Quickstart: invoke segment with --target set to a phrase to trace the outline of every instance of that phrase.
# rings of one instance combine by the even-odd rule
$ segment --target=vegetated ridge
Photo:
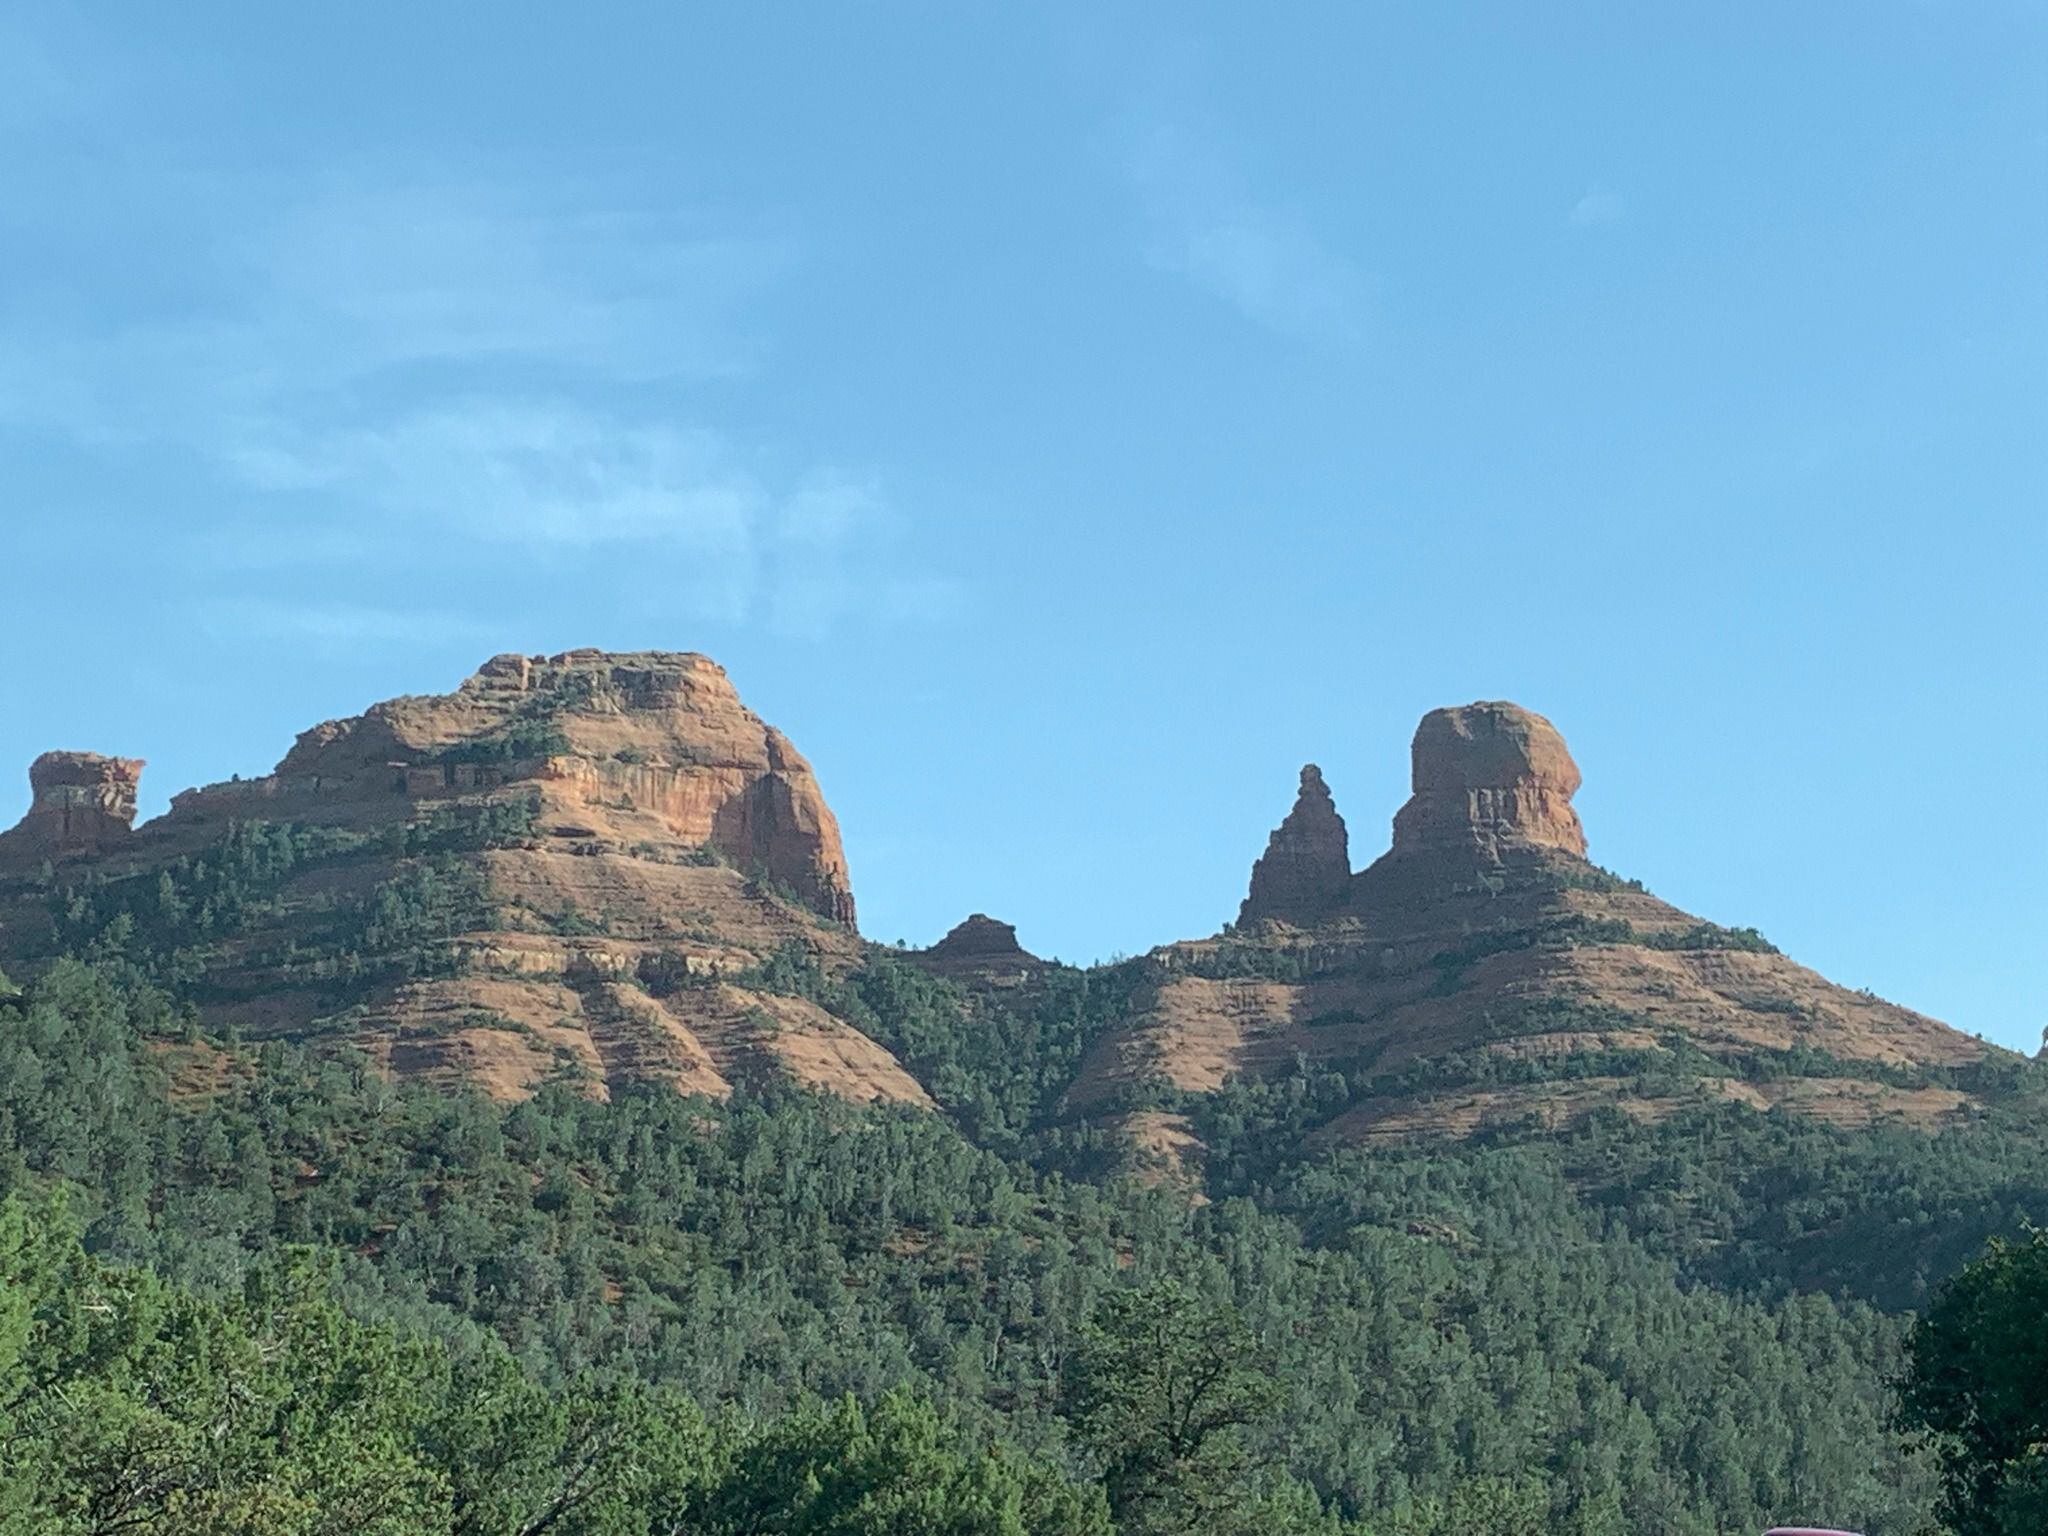
[[[1800,969],[1753,932],[1694,919],[1588,862],[1573,759],[1549,723],[1509,704],[1477,704],[1428,716],[1389,852],[1356,873],[1333,797],[1313,769],[1223,931],[1087,970],[1032,956],[1008,924],[979,913],[921,952],[863,942],[835,826],[807,766],[701,656],[499,657],[448,697],[399,700],[308,732],[273,774],[178,795],[168,815],[134,825],[140,762],[73,752],[38,760],[31,813],[0,841],[0,1311],[29,1320],[27,1352],[0,1359],[0,1529],[73,1530],[55,1513],[133,1497],[137,1531],[194,1529],[195,1511],[286,1507],[331,1520],[365,1489],[410,1489],[404,1536],[548,1528],[567,1536],[758,1530],[798,1515],[823,1536],[928,1526],[994,1536],[1049,1529],[1213,1536],[1614,1536],[1649,1528],[1696,1536],[1804,1519],[1917,1536],[1936,1507],[1942,1468],[1893,1424],[1910,1318],[1992,1235],[2048,1220],[2048,1069]],[[1228,1400],[1203,1447],[1179,1445],[1170,1387],[1207,1354]]]
[[[784,735],[744,707],[722,668],[695,653],[496,656],[450,695],[397,699],[307,731],[271,774],[179,793],[166,816],[133,827],[141,761],[67,751],[32,765],[33,806],[0,841],[0,955],[22,972],[56,951],[122,952],[189,992],[246,1038],[326,1039],[362,1050],[392,1076],[468,1082],[511,1100],[558,1079],[599,1096],[636,1081],[722,1096],[741,1078],[784,1080],[851,1098],[931,1105],[930,1087],[830,995],[866,958],[837,823],[808,764]],[[1884,1119],[1928,1128],[1972,1111],[1981,1096],[1955,1075],[2003,1053],[1923,1015],[1829,983],[1748,930],[1706,922],[1593,865],[1572,800],[1582,777],[1559,731],[1513,703],[1480,703],[1428,714],[1413,739],[1413,789],[1386,853],[1354,873],[1346,826],[1314,765],[1256,867],[1236,922],[1214,937],[1167,944],[1129,966],[1130,1009],[1092,1041],[1047,1110],[1059,1119],[1118,1126],[1178,1177],[1199,1146],[1166,1100],[1312,1064],[1344,1073],[1350,1099],[1315,1135],[1370,1143],[1531,1123],[1556,1128],[1605,1107],[1653,1120],[1708,1099],[1857,1126]],[[1008,925],[976,913],[917,960],[967,993],[1022,986],[1046,971]],[[776,982],[778,961],[818,983]]]

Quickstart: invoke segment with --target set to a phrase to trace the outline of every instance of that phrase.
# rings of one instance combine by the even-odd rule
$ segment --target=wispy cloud
[[[1569,212],[1569,222],[1576,227],[1587,227],[1614,223],[1624,219],[1627,211],[1625,201],[1619,193],[1597,185],[1588,189]]]
[[[252,275],[261,273],[270,287],[268,320],[284,323],[289,344],[305,350],[313,342],[343,370],[439,362],[540,361],[614,379],[693,377],[742,371],[758,354],[731,323],[735,312],[788,268],[793,255],[780,239],[719,234],[693,220],[613,206],[566,206],[522,188],[456,184],[409,185],[367,180],[286,210],[275,229],[249,252]]]
[[[256,423],[225,445],[224,467],[255,490],[318,491],[345,501],[372,522],[450,527],[469,540],[534,548],[634,543],[724,544],[740,541],[759,514],[763,493],[714,434],[699,428],[636,424],[568,402],[481,396],[440,400],[374,425],[310,429],[279,420]]]
[[[709,383],[757,371],[769,360],[751,313],[797,260],[788,238],[633,195],[632,187],[578,188],[483,176],[357,171],[300,184],[252,177],[192,177],[193,196],[91,204],[46,175],[31,191],[95,249],[150,249],[149,281],[46,261],[0,300],[0,426],[25,426],[100,454],[136,454],[187,482],[187,502],[209,510],[164,542],[182,549],[195,585],[231,589],[198,599],[206,627],[337,640],[452,637],[476,627],[458,614],[412,615],[401,606],[247,603],[232,591],[258,575],[373,595],[390,570],[463,572],[497,549],[510,572],[630,549],[605,578],[620,596],[676,615],[818,633],[850,620],[902,621],[907,604],[878,570],[902,560],[903,525],[868,475],[860,501],[827,516],[830,470],[711,422],[697,401]]]
[[[435,610],[409,611],[344,604],[292,604],[243,598],[202,603],[196,612],[201,625],[225,640],[269,639],[346,645],[381,644],[409,645],[480,638],[486,627],[471,617]]]
[[[194,187],[192,199],[216,205],[201,227],[161,227],[147,215],[90,232],[96,240],[157,247],[155,282],[175,297],[152,305],[51,272],[21,290],[3,317],[9,366],[0,377],[0,407],[99,443],[173,439],[210,453],[236,447],[252,426],[303,427],[384,405],[512,387],[678,383],[743,372],[759,363],[759,347],[744,337],[737,317],[790,263],[785,242],[693,232],[676,220],[554,205],[545,197],[479,184],[387,184],[351,185],[307,196],[258,184]],[[111,287],[124,274],[98,274]]]
[[[911,528],[874,479],[822,467],[785,483],[751,464],[715,432],[668,423],[628,421],[566,400],[449,400],[379,426],[249,437],[228,457],[229,468],[253,489],[296,492],[310,502],[346,509],[350,527],[310,544],[302,520],[245,531],[228,543],[228,558],[250,568],[286,568],[297,551],[324,565],[344,551],[407,562],[423,530],[456,540],[473,555],[496,547],[528,566],[598,559],[621,592],[656,583],[667,605],[722,622],[761,621],[780,634],[817,638],[854,619],[918,625],[953,617],[962,601],[957,583],[903,569]]]
[[[1347,344],[1361,339],[1366,317],[1366,284],[1355,266],[1320,240],[1305,214],[1279,194],[1257,187],[1222,134],[1195,128],[1198,112],[1153,100],[1129,116],[1123,136],[1124,168],[1139,198],[1145,229],[1145,257],[1154,268],[1179,276],[1261,324],[1309,339]]]
[[[868,611],[887,622],[920,625],[946,620],[958,614],[964,597],[956,582],[902,571],[882,554],[904,536],[904,523],[873,483],[836,470],[815,472],[775,509],[767,552],[767,589],[772,593],[771,622],[779,632],[802,637],[823,636],[853,614]]]

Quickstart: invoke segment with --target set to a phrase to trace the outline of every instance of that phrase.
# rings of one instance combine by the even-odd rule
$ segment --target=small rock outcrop
[[[1249,893],[1241,907],[1238,922],[1241,928],[1268,918],[1306,926],[1330,914],[1343,902],[1352,880],[1347,829],[1317,766],[1309,763],[1301,771],[1299,791],[1292,809],[1272,834],[1265,852],[1254,865]]]
[[[935,944],[915,957],[930,969],[945,975],[986,975],[1024,972],[1045,963],[1019,945],[1015,926],[978,912],[961,921]]]
[[[1585,834],[1571,803],[1582,777],[1559,731],[1543,716],[1508,702],[1481,702],[1429,712],[1422,720],[1412,743],[1412,795],[1394,819],[1393,854],[1396,858],[1453,855],[1495,864],[1517,851],[1540,850],[1583,858],[1587,848]]]
[[[1015,925],[976,912],[960,922],[932,947],[930,953],[957,958],[1031,958],[1018,942]]]
[[[31,807],[18,825],[0,837],[0,856],[15,862],[64,858],[101,852],[128,838],[136,818],[139,781],[145,762],[86,752],[53,751],[36,758],[29,771],[33,797]]]

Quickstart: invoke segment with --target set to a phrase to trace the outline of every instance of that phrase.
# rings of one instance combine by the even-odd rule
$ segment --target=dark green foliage
[[[332,942],[343,951],[383,957],[409,974],[442,973],[455,964],[446,943],[456,935],[494,926],[497,918],[477,869],[457,855],[440,855],[408,863],[395,875],[379,884],[366,902],[345,915]]]
[[[1099,1496],[1070,1484],[1052,1466],[979,1442],[911,1393],[886,1393],[874,1409],[803,1402],[779,1420],[709,1419],[689,1399],[624,1378],[589,1375],[547,1391],[498,1346],[474,1341],[457,1353],[410,1329],[360,1322],[337,1304],[324,1269],[306,1253],[286,1253],[253,1267],[237,1293],[213,1300],[86,1254],[58,1198],[0,1201],[0,1532],[8,1536],[187,1536],[541,1536],[648,1536],[785,1531],[815,1536],[1109,1534]]]
[[[1223,943],[1206,950],[1176,953],[1164,962],[1151,958],[1129,963],[1140,971],[1162,965],[1175,974],[1216,980],[1255,979],[1291,982],[1306,980],[1317,972],[1318,960],[1312,950],[1282,949],[1263,944]]]
[[[380,845],[388,851],[401,854],[457,853],[516,845],[535,836],[539,801],[529,794],[493,799],[481,803],[439,807],[380,836]]]
[[[76,954],[132,962],[157,981],[174,984],[198,979],[221,942],[284,915],[283,889],[300,869],[364,854],[373,840],[341,829],[299,827],[258,821],[232,825],[218,844],[165,870],[59,888],[50,899],[58,946]]]
[[[1243,1321],[1233,1310],[1205,1303],[1175,1280],[1106,1296],[1083,1331],[1066,1372],[1065,1405],[1081,1445],[1098,1471],[1120,1531],[1205,1536],[1271,1529],[1262,1517],[1258,1447],[1267,1446],[1286,1395]]]
[[[106,1267],[90,1259],[64,1224],[60,1202],[0,1203],[0,1480],[0,1531],[57,1535],[118,1531],[292,1532],[331,1529],[404,1535],[447,1527],[445,1497],[433,1470],[413,1449],[429,1428],[431,1408],[418,1387],[432,1370],[429,1351],[386,1330],[354,1323],[323,1296],[312,1274],[287,1260],[252,1277],[247,1299],[232,1303],[203,1302],[139,1270]],[[307,1516],[316,1508],[328,1517],[318,1526]]]
[[[1773,1298],[1798,1290],[1855,1295],[1891,1311],[1915,1307],[1991,1237],[2025,1220],[2048,1221],[2048,1069],[2019,1060],[1912,1075],[1810,1053],[1758,1054],[1740,1065],[1744,1077],[1808,1074],[1866,1076],[1907,1086],[1937,1081],[2004,1096],[2004,1107],[1933,1133],[1884,1123],[1853,1134],[1794,1115],[1762,1115],[1706,1097],[1662,1125],[1643,1125],[1616,1111],[1563,1131],[1504,1132],[1464,1145],[1368,1151],[1336,1147],[1304,1157],[1296,1150],[1313,1131],[1359,1099],[1613,1075],[1628,1081],[1630,1094],[1685,1093],[1703,1078],[1729,1076],[1737,1068],[1693,1050],[1584,1052],[1556,1063],[1464,1052],[1377,1076],[1305,1066],[1290,1076],[1233,1083],[1217,1094],[1177,1100],[1208,1146],[1212,1192],[1251,1195],[1267,1210],[1294,1214],[1317,1240],[1346,1228],[1362,1211],[1392,1222],[1395,1212],[1371,1204],[1373,1190],[1431,1173],[1510,1165],[1532,1171],[1550,1192],[1539,1221],[1627,1237],[1674,1263],[1687,1283]]]
[[[347,985],[378,974],[443,974],[455,964],[447,939],[496,922],[480,876],[466,855],[531,837],[536,809],[530,798],[520,797],[445,808],[371,836],[341,829],[255,821],[232,825],[218,846],[160,871],[64,887],[52,893],[51,913],[60,950],[98,960],[121,962],[153,982],[206,999],[211,969],[231,944],[245,969],[270,968],[282,980]],[[366,892],[353,895],[349,871],[384,872]]]
[[[1639,936],[1638,941],[1651,948],[1677,950],[1734,950],[1775,955],[1782,952],[1752,927],[1727,928],[1708,922],[1702,922],[1678,933],[1658,932]]]
[[[1943,1286],[1908,1338],[1908,1366],[1899,1387],[1902,1422],[1935,1438],[1943,1474],[1942,1513],[1949,1528],[1963,1536],[2037,1536],[2048,1527],[2048,1234],[2037,1230],[2018,1241],[1994,1241],[1986,1253]]]
[[[734,978],[742,986],[808,998],[827,1007],[891,1049],[961,1123],[971,1139],[1010,1154],[1024,1149],[1030,1131],[1050,1117],[1089,1043],[1122,1020],[1150,981],[1136,964],[1085,971],[1049,966],[1024,986],[998,993],[972,994],[879,947],[870,951],[868,965],[845,981],[827,979],[808,950],[787,944],[765,963]]]
[[[1243,1429],[1244,1449],[1314,1491],[1274,1486],[1259,1518],[1272,1530],[1317,1528],[1318,1499],[1398,1532],[1448,1532],[1476,1509],[1508,1533],[1536,1487],[1555,1529],[1605,1536],[1625,1519],[1684,1534],[1763,1525],[1803,1499],[1880,1536],[1908,1531],[1931,1496],[1928,1474],[1886,1433],[1883,1381],[1898,1361],[1899,1321],[1798,1287],[1907,1290],[1973,1222],[1996,1228],[2039,1192],[2039,1155],[1982,1131],[1887,1142],[1726,1112],[1657,1129],[1604,1123],[1557,1142],[1283,1158],[1260,1129],[1315,1098],[1306,1079],[1221,1095],[1207,1117],[1216,1205],[1192,1213],[1166,1194],[1071,1183],[972,1145],[939,1116],[865,1111],[797,1094],[744,1095],[722,1108],[651,1090],[602,1105],[554,1090],[513,1109],[387,1085],[357,1064],[280,1046],[230,1053],[210,1099],[172,1105],[156,1060],[191,1034],[191,1018],[159,994],[80,965],[58,966],[0,1013],[0,1189],[71,1183],[100,1255],[149,1266],[201,1296],[235,1297],[292,1242],[329,1254],[349,1308],[475,1350],[489,1334],[558,1393],[596,1366],[767,1416],[852,1392],[863,1403],[908,1387],[978,1435],[1058,1458],[1060,1386],[1100,1299],[1166,1279],[1245,1320],[1285,1398],[1275,1423]],[[963,1020],[941,1023],[947,988],[894,961],[859,995],[937,1060],[955,1051],[993,1097],[1030,1094],[1033,1074],[975,1055]],[[1114,1009],[1078,1000],[1071,975],[1004,1003],[1018,1021],[1065,998],[1076,1040]],[[812,985],[792,956],[780,979]]]
[[[1047,1467],[1001,1447],[977,1454],[929,1403],[901,1390],[891,1390],[866,1411],[852,1398],[798,1408],[750,1439],[738,1452],[732,1472],[709,1498],[697,1529],[706,1536],[765,1536],[779,1531],[814,1536],[895,1536],[909,1531],[937,1536],[1111,1536],[1113,1529],[1099,1490],[1079,1488]]]
[[[1534,878],[1544,887],[1559,890],[1578,889],[1605,893],[1627,891],[1642,893],[1646,888],[1641,880],[1621,877],[1599,865],[1575,864],[1543,869]]]
[[[609,921],[602,913],[592,916],[571,905],[552,915],[547,921],[549,931],[560,936],[590,936],[603,934],[610,931]]]
[[[743,980],[826,1002],[906,1058],[956,1117],[873,1112],[793,1093],[744,1094],[722,1107],[648,1090],[600,1105],[556,1089],[513,1109],[386,1084],[349,1057],[207,1045],[188,1001],[135,981],[136,963],[58,964],[0,1007],[0,1194],[70,1185],[95,1255],[156,1272],[197,1305],[232,1307],[297,1244],[323,1254],[347,1311],[467,1359],[504,1347],[547,1424],[613,1370],[609,1391],[670,1392],[784,1423],[756,1444],[757,1504],[693,1505],[697,1518],[765,1521],[803,1501],[818,1530],[882,1529],[935,1481],[976,1532],[1076,1496],[1055,1473],[999,1474],[959,1447],[999,1438],[1012,1463],[1069,1455],[1060,1388],[1127,1288],[1172,1281],[1199,1315],[1241,1317],[1282,1399],[1277,1419],[1231,1429],[1243,1455],[1273,1469],[1256,1492],[1258,1529],[1309,1530],[1358,1515],[1380,1536],[1545,1530],[1613,1536],[1644,1523],[1685,1536],[1816,1514],[1884,1536],[1910,1532],[1933,1500],[1932,1471],[1887,1433],[1884,1379],[1900,1366],[1903,1308],[2020,1216],[2048,1220],[2041,1072],[2020,1063],[1975,1069],[1971,1085],[2009,1106],[1935,1136],[1883,1127],[1858,1133],[1707,1104],[1656,1127],[1600,1116],[1570,1133],[1437,1148],[1300,1151],[1304,1135],[1367,1092],[1539,1078],[1552,1068],[1477,1054],[1391,1074],[1318,1068],[1168,1104],[1192,1115],[1209,1149],[1209,1208],[1112,1182],[1096,1186],[1044,1171],[1108,1164],[1106,1132],[1060,1127],[1058,1095],[1084,1052],[1158,977],[1143,961],[1086,973],[1052,967],[1019,986],[970,994],[887,952],[840,981],[792,947]],[[420,851],[325,921],[369,955],[443,955],[480,900],[459,853]],[[512,1420],[495,1442],[473,1423],[431,1456],[455,1498],[457,1467],[503,1464],[506,1493],[548,1483],[556,1429],[532,1432],[542,1462],[515,1476]],[[1616,1053],[1570,1066],[1680,1088],[1738,1068],[1695,1052]],[[207,1096],[171,1102],[170,1067],[217,1060]],[[1744,1061],[1744,1075],[1847,1071],[1821,1056]],[[676,958],[648,969],[654,990],[700,984]],[[1603,1027],[1571,1014],[1503,1027]]]
[[[508,763],[560,756],[571,752],[571,744],[559,724],[543,716],[513,719],[494,732],[465,739],[426,755],[422,761],[437,763]]]

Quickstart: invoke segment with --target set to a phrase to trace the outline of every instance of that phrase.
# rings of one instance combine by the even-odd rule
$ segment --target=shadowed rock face
[[[1030,958],[1018,942],[1015,926],[976,912],[956,925],[931,949],[930,954],[954,958]]]
[[[128,838],[137,813],[137,793],[144,762],[85,752],[57,751],[43,754],[30,767],[33,804],[18,826],[0,837],[0,856],[12,860],[58,859],[99,852]]]
[[[1560,733],[1547,719],[1510,702],[1483,702],[1430,712],[1421,722],[1412,745],[1412,797],[1395,816],[1393,854],[1397,857],[1476,854],[1482,862],[1499,862],[1504,853],[1537,848],[1583,858],[1587,848],[1585,833],[1570,803],[1582,777]]]
[[[1267,849],[1253,867],[1249,894],[1242,905],[1238,921],[1241,926],[1268,919],[1308,925],[1331,913],[1343,900],[1351,882],[1347,830],[1318,768],[1311,763],[1302,769],[1298,794],[1292,809],[1271,836]]]
[[[1045,963],[1019,945],[1015,926],[977,912],[964,919],[935,944],[913,957],[931,971],[958,979],[985,979],[1026,974]]]

